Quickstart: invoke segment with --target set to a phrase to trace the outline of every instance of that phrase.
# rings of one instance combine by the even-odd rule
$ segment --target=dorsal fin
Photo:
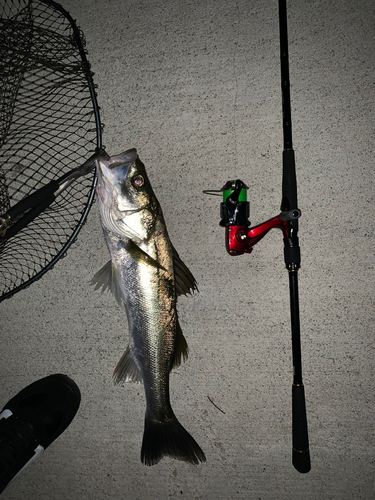
[[[176,289],[177,296],[181,295],[185,295],[189,293],[193,293],[195,290],[198,291],[197,283],[194,277],[188,268],[183,262],[180,258],[176,250],[172,244],[173,261],[174,267],[174,273]]]
[[[176,368],[182,364],[180,363],[188,358],[188,347],[187,342],[184,336],[177,317],[176,328],[176,333],[174,351],[171,365],[171,369]]]

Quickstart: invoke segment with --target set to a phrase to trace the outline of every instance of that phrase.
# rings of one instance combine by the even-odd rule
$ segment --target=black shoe
[[[0,414],[0,494],[9,483],[28,465],[38,457],[70,424],[79,408],[81,397],[79,389],[73,380],[64,375],[57,374],[46,377],[33,383],[22,390],[7,403]]]

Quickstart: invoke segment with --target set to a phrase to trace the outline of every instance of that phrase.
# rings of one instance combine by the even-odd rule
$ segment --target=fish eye
[[[141,175],[137,175],[133,177],[131,182],[135,188],[139,188],[143,187],[145,183],[144,179]]]

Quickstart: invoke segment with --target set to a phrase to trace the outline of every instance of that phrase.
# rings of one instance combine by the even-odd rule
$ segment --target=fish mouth
[[[134,163],[138,156],[136,148],[132,148],[127,150],[122,153],[111,157],[106,153],[103,154],[103,156],[99,157],[99,162],[109,169],[112,170],[119,167]]]
[[[111,157],[104,149],[96,159],[97,172],[100,183],[104,181],[110,184],[125,178],[130,168],[134,163],[138,157],[137,150],[133,148]]]

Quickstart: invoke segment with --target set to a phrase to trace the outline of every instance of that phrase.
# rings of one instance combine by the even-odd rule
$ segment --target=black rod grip
[[[293,444],[292,461],[293,465],[298,472],[303,473],[309,472],[311,468],[309,446],[307,422],[304,386],[302,384],[292,386],[292,420]]]
[[[7,240],[14,236],[23,229],[38,216],[55,201],[55,196],[53,192],[46,197],[44,197],[43,201],[29,210],[29,211],[7,230],[3,238]]]
[[[59,181],[52,181],[36,191],[23,199],[16,204],[7,211],[7,215],[12,218],[17,217],[21,215],[27,210],[42,202],[46,199],[50,199],[51,195],[59,189]],[[52,200],[49,204],[53,201]]]
[[[290,210],[298,207],[297,202],[297,185],[295,165],[295,157],[294,150],[290,149],[283,151],[283,165],[282,188],[282,194],[281,211]]]
[[[302,358],[301,349],[300,326],[299,308],[298,287],[298,271],[288,271],[289,279],[290,302],[291,324],[292,355],[293,363],[293,383],[297,386],[302,385]]]

